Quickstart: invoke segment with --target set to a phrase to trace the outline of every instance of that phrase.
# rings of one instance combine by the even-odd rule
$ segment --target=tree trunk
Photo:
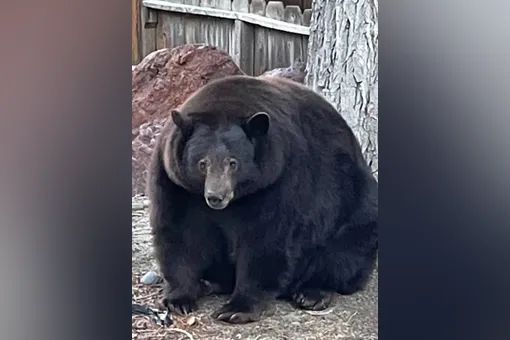
[[[337,108],[353,130],[361,145],[365,158],[377,177],[378,165],[378,5],[378,0],[313,0],[308,51],[307,74],[306,83],[311,88],[320,93]]]

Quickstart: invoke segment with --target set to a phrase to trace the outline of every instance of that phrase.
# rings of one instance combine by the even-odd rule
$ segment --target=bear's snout
[[[216,210],[220,210],[226,208],[227,206],[230,202],[233,197],[233,193],[230,191],[223,190],[217,191],[207,190],[204,195],[205,197],[206,202],[209,207]]]
[[[215,193],[208,193],[206,196],[206,198],[209,204],[215,205],[220,204],[223,200],[225,196],[226,195],[223,195]]]

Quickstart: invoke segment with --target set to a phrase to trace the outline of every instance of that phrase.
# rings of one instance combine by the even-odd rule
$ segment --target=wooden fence
[[[311,9],[312,5],[312,0],[282,0],[282,1],[285,7],[286,6],[295,5],[300,7],[302,11],[306,10],[307,9]],[[271,0],[266,0],[266,4],[269,1]]]
[[[281,1],[253,0],[174,0],[170,1],[154,0],[131,0],[138,1],[139,15],[133,14],[133,20],[140,21],[132,29],[139,27],[139,32],[133,34],[133,62],[137,63],[148,54],[157,49],[174,47],[182,44],[201,43],[213,45],[230,54],[243,71],[250,75],[259,75],[268,70],[291,65],[298,58],[306,62],[311,9],[302,10],[298,5],[286,5]],[[304,0],[294,0],[302,4]]]

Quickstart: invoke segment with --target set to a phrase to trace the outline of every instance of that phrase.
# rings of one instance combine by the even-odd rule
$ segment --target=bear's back
[[[254,77],[250,76],[230,76],[210,82],[192,95],[180,108],[181,114],[190,116],[213,125],[242,124],[252,115],[258,112],[266,112],[271,118],[271,132],[273,140],[278,140],[279,147],[287,150],[286,154],[309,153],[324,153],[326,149],[334,153],[338,151],[347,152],[355,159],[362,160],[360,147],[347,123],[334,107],[324,98],[305,86],[284,78],[265,76]]]
[[[209,83],[196,92],[179,109],[185,115],[191,115],[205,119],[228,122],[244,121],[256,112],[265,112],[269,114],[272,120],[277,123],[279,128],[286,128],[293,129],[307,123],[308,129],[318,128],[320,132],[325,133],[329,131],[334,132],[347,127],[346,123],[333,106],[328,103],[324,98],[305,86],[284,78],[265,76],[254,77],[248,76],[229,76]]]

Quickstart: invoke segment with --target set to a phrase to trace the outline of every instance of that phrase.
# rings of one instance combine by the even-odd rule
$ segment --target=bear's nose
[[[215,205],[216,205],[222,202],[223,201],[223,197],[215,193],[209,193],[206,195],[206,199],[210,204]]]

